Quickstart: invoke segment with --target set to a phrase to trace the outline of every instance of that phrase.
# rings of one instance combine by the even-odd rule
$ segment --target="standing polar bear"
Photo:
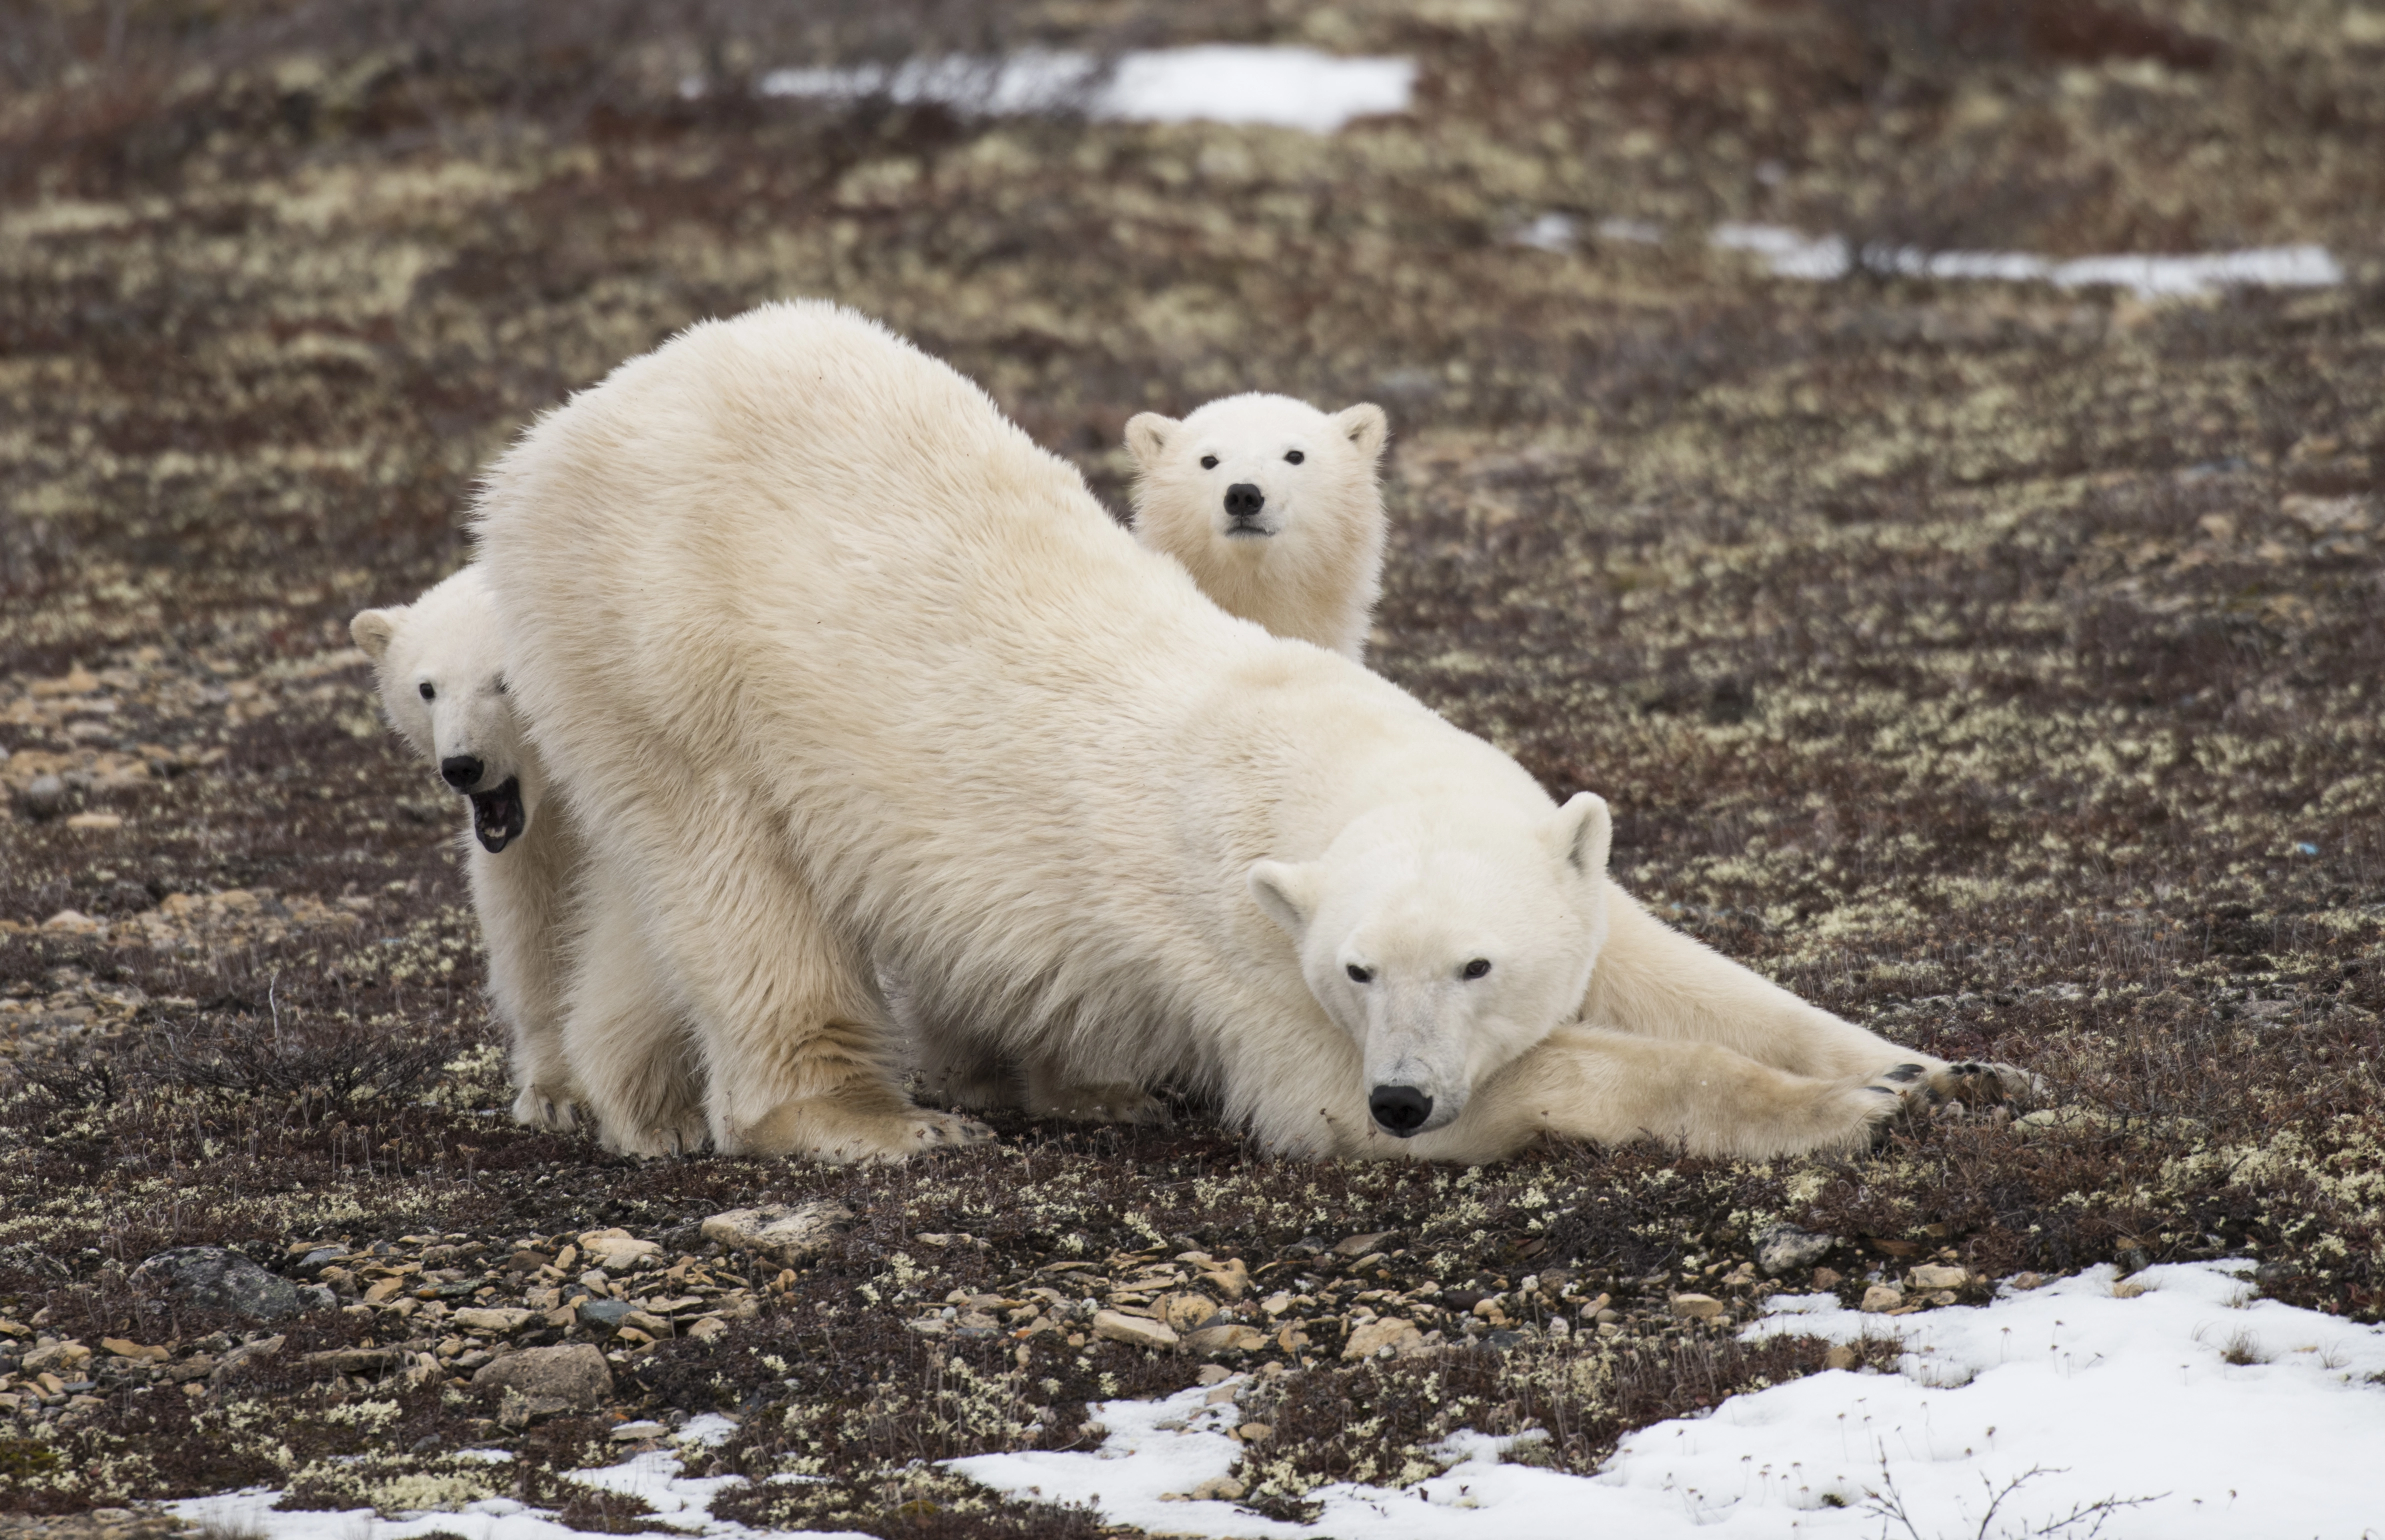
[[[1909,1092],[1954,1072],[1817,1010],[1656,923],[1606,878],[1607,808],[1586,792],[1558,808],[1515,763],[1347,660],[1230,618],[1110,521],[1070,466],[1037,448],[971,384],[857,316],[802,303],[694,328],[548,416],[492,468],[479,516],[487,574],[511,627],[510,683],[533,740],[589,830],[588,940],[567,1025],[587,1110],[627,1148],[661,1151],[706,1135],[720,1150],[881,1160],[986,1134],[900,1094],[880,968],[920,993],[930,1023],[960,1023],[1011,1060],[1052,1063],[1079,1082],[1191,1086],[1277,1149],[1478,1161],[1551,1133],[1614,1142],[1653,1134],[1708,1153],[1756,1156],[1855,1144]],[[684,1020],[705,1087],[701,1127],[652,1099],[658,1067],[675,1056]]]
[[[350,635],[374,665],[379,695],[392,728],[469,804],[464,844],[468,885],[482,928],[492,1003],[509,1030],[516,1121],[541,1127],[569,1128],[577,1098],[561,1037],[566,997],[565,920],[582,859],[580,837],[564,804],[549,798],[538,756],[524,739],[503,675],[504,640],[492,597],[479,567],[466,566],[404,606],[362,611],[350,621]]]
[[[1132,492],[1135,534],[1143,544],[1176,558],[1216,604],[1280,636],[1297,638],[1361,661],[1379,590],[1386,527],[1377,476],[1388,426],[1380,407],[1359,404],[1331,416],[1292,397],[1249,393],[1211,401],[1180,421],[1152,413],[1140,414],[1128,422],[1125,441],[1138,471]]]

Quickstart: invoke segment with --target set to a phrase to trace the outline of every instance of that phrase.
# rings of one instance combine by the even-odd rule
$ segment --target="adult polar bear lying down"
[[[703,1130],[721,1150],[880,1159],[984,1136],[975,1124],[909,1104],[896,1087],[879,963],[911,982],[932,1022],[959,1023],[1006,1055],[1058,1062],[1073,1079],[1202,1087],[1273,1149],[1489,1160],[1546,1131],[1611,1142],[1655,1134],[1700,1151],[1756,1156],[1855,1143],[1938,1065],[1814,1008],[1655,922],[1606,879],[1607,810],[1587,793],[1558,808],[1516,764],[1347,660],[1228,617],[1106,516],[1070,466],[1038,449],[963,378],[847,311],[798,303],[695,328],[547,416],[493,467],[479,517],[487,574],[513,628],[512,690],[553,776],[581,813],[590,845],[589,929],[566,1030],[591,1113],[631,1149],[694,1144],[683,1113],[653,1101],[688,1032],[704,1071]]]

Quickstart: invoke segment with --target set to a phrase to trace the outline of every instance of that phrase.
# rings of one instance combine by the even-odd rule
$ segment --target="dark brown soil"
[[[1087,1440],[1087,1403],[1191,1385],[1210,1360],[1088,1336],[1087,1310],[1164,1267],[1266,1328],[1230,1365],[1256,1422],[1245,1500],[1288,1513],[1318,1481],[1398,1478],[1452,1427],[1548,1431],[1535,1456],[1587,1470],[1624,1430],[1819,1364],[1817,1344],[1745,1350],[1671,1303],[1696,1292],[1743,1318],[1772,1281],[1744,1264],[1772,1222],[1834,1236],[1821,1282],[1854,1298],[1929,1261],[1978,1276],[2249,1256],[2269,1294],[2368,1322],[2384,1315],[2385,1008],[2385,32],[2332,4],[1805,4],[1204,8],[1209,35],[1417,56],[1417,110],[1338,133],[984,118],[943,108],[760,99],[727,85],[763,67],[1036,42],[1112,47],[1182,36],[1190,7],[889,6],[569,7],[531,0],[435,10],[409,29],[368,3],[250,4],[1,9],[0,192],[0,1509],[47,1516],[269,1483],[297,1506],[425,1508],[517,1495],[601,1533],[636,1517],[561,1473],[616,1458],[622,1417],[737,1416],[718,1470],[828,1478],[746,1488],[721,1513],[899,1534],[1103,1534],[1087,1515],[1002,1506],[923,1460]],[[406,599],[462,559],[459,515],[475,469],[536,413],[690,321],[792,293],[846,300],[955,362],[1122,506],[1125,418],[1253,387],[1390,410],[1392,542],[1374,664],[1565,792],[1594,788],[1617,808],[1617,874],[1676,922],[1834,1010],[1935,1053],[2014,1060],[2052,1087],[2037,1116],[1917,1123],[1863,1161],[1699,1162],[1655,1147],[1543,1149],[1479,1173],[1278,1161],[1199,1118],[1160,1132],[1004,1124],[998,1147],[884,1171],[706,1159],[639,1164],[512,1125],[452,839],[462,812],[381,727],[343,624],[356,608]],[[2120,291],[1898,279],[1876,258],[1839,282],[1783,280],[1705,238],[1726,219],[1840,233],[1865,248],[2161,252],[2323,243],[2346,282],[2151,302]],[[181,1307],[131,1282],[149,1254],[209,1243],[332,1294],[272,1324]],[[554,1340],[616,1353],[612,1404],[510,1425],[468,1379],[474,1357]],[[857,1215],[823,1255],[787,1270],[712,1248],[692,1226],[724,1208],[820,1198]],[[661,1248],[609,1284],[658,1329],[591,1323],[583,1236],[618,1227]],[[1371,1314],[1440,1334],[1417,1357],[1343,1362],[1340,1346]],[[1567,251],[1514,239],[1548,213],[1575,221]],[[532,1311],[514,1325],[458,1327],[470,1309]]]

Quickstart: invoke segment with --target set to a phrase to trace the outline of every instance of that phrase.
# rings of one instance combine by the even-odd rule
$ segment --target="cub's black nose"
[[[1255,484],[1238,483],[1229,487],[1224,496],[1224,507],[1230,517],[1237,519],[1249,519],[1258,515],[1265,505],[1265,494]]]
[[[456,790],[465,790],[477,783],[483,774],[483,763],[476,757],[468,755],[454,755],[443,760],[441,765],[442,777]]]
[[[1385,1131],[1403,1138],[1414,1136],[1430,1117],[1432,1106],[1432,1098],[1412,1087],[1401,1085],[1388,1085],[1375,1087],[1370,1095],[1369,1109],[1374,1119]]]

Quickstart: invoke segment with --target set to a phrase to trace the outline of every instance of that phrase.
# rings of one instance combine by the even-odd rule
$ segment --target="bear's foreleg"
[[[1711,1043],[1668,1041],[1612,1030],[1566,1026],[1478,1086],[1462,1114],[1446,1128],[1403,1142],[1367,1124],[1363,1154],[1477,1162],[1508,1156],[1543,1135],[1616,1145],[1645,1137],[1669,1141],[1698,1156],[1751,1159],[1863,1148],[1878,1124],[1924,1087],[1918,1063],[1894,1064],[1868,1082],[1851,1084],[1793,1074]]]
[[[646,1156],[684,1155],[701,1149],[706,1137],[702,1064],[667,963],[649,944],[627,881],[600,868],[590,868],[580,894],[585,916],[561,1037],[566,1059],[601,1146],[615,1152]]]
[[[1608,933],[1582,1006],[1581,1023],[1654,1038],[1718,1045],[1771,1068],[1822,1081],[1865,1082],[1901,1063],[1921,1065],[1922,1088],[1938,1100],[2026,1100],[2038,1087],[2034,1077],[2014,1066],[1967,1062],[1955,1064],[1897,1044],[1810,1004],[1783,987],[1658,921],[1611,881],[1607,889]]]
[[[992,1131],[966,1118],[918,1107],[898,1087],[902,1048],[868,958],[819,911],[804,876],[767,819],[676,842],[680,856],[649,867],[658,942],[686,999],[704,1066],[706,1123],[714,1147],[724,1153],[801,1155],[833,1162],[895,1161],[925,1149],[987,1141]]]
[[[490,997],[496,1015],[508,1028],[516,1122],[547,1129],[570,1129],[581,1094],[567,1062],[562,1031],[568,1002],[567,920],[577,863],[577,838],[558,803],[550,799],[536,809],[531,828],[503,852],[493,854],[480,846],[468,824],[464,836],[469,889],[483,937]]]

